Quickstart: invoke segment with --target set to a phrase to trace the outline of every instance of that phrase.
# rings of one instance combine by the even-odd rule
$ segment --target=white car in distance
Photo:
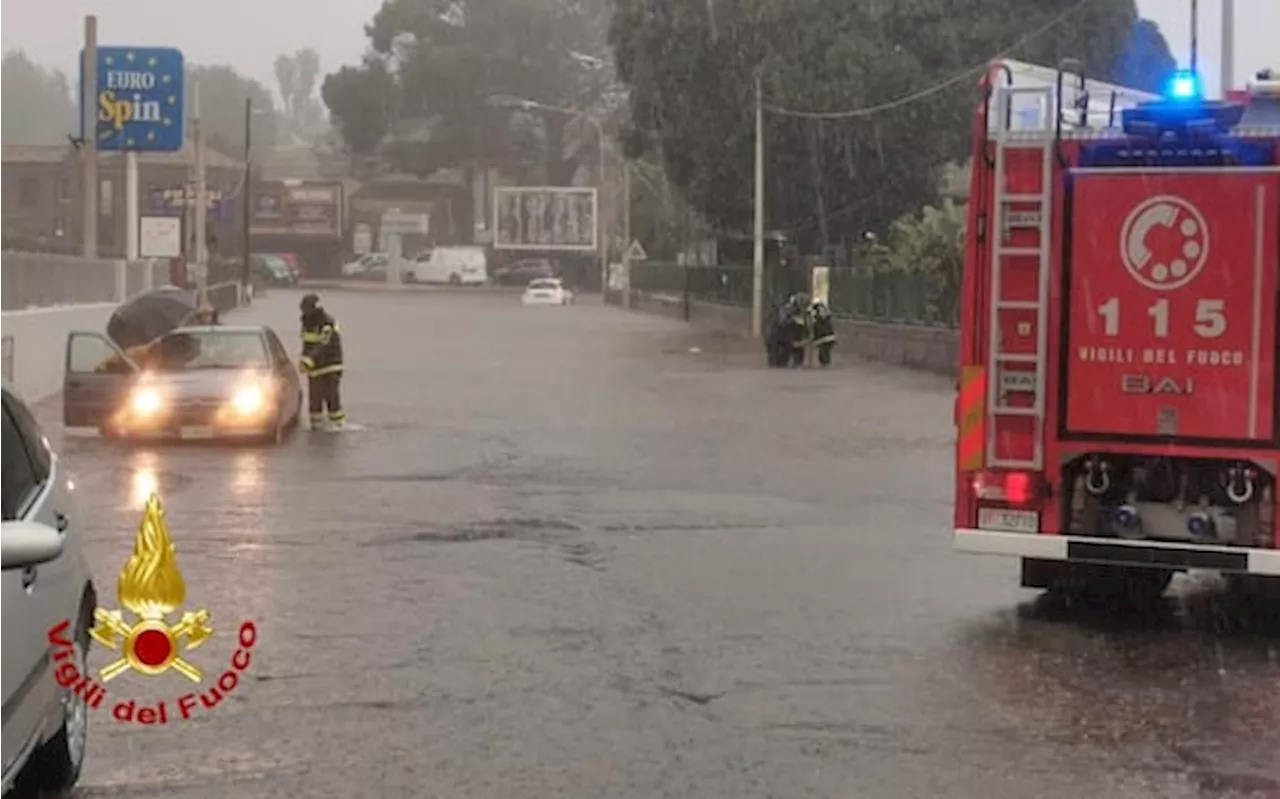
[[[362,256],[356,260],[343,265],[341,270],[343,277],[362,277],[367,276],[374,270],[380,267],[385,270],[389,263],[389,256],[384,253],[371,253]]]
[[[573,304],[573,292],[565,288],[560,278],[539,278],[531,281],[522,294],[521,301],[523,305],[558,305],[563,306]]]

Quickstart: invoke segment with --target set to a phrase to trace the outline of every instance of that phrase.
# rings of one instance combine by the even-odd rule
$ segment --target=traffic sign
[[[182,255],[182,218],[165,216],[142,216],[139,220],[139,255],[144,258],[174,258]]]
[[[99,47],[97,51],[97,84],[94,91],[97,148],[103,151],[172,152],[183,149],[185,138],[184,58],[182,52],[173,48],[141,47]],[[80,137],[87,135],[82,128]]]
[[[642,261],[647,260],[647,254],[643,247],[638,240],[633,239],[626,251],[623,258],[628,261]]]

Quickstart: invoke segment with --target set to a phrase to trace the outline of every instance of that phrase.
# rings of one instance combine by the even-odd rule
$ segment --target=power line
[[[864,117],[910,104],[935,94],[987,70],[991,61],[1001,58],[1051,30],[1087,5],[1092,0],[1079,0],[1075,4],[1037,28],[1025,34],[1012,44],[975,66],[927,88],[878,105],[843,111],[822,112],[798,110],[765,103],[762,107],[771,113],[796,118],[831,120]]]

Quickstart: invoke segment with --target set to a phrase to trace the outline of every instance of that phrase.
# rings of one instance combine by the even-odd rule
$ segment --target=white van
[[[410,266],[409,275],[415,283],[445,283],[453,285],[483,285],[488,282],[487,257],[483,247],[469,246],[438,246],[418,254]]]

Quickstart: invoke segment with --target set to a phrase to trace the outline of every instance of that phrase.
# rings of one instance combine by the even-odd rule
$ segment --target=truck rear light
[[[1036,496],[1039,483],[1038,476],[1034,473],[1022,471],[998,472],[983,471],[973,474],[972,485],[975,497],[981,500],[990,500],[1001,501],[1019,505],[1030,503]]]

